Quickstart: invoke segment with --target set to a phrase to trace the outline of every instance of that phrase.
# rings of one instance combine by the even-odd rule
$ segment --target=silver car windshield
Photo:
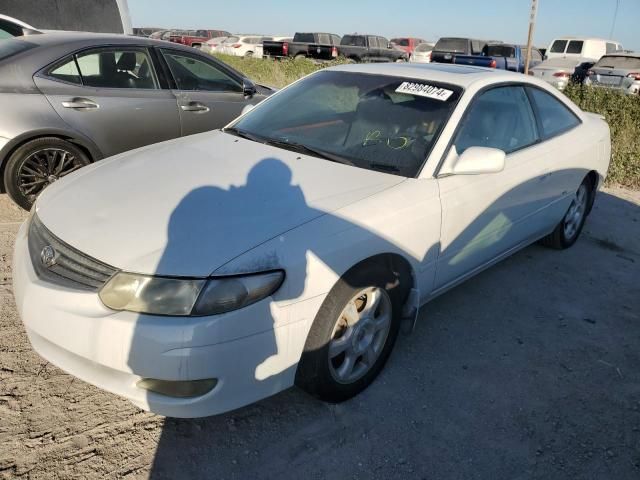
[[[363,168],[409,177],[416,176],[429,154],[462,92],[461,87],[423,80],[348,72],[326,71],[311,76],[289,87],[242,118],[226,131],[262,142]]]

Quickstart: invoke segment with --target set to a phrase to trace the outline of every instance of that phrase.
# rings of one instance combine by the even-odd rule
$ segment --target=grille
[[[29,227],[28,238],[28,244],[31,261],[37,276],[44,281],[69,288],[92,291],[96,291],[105,284],[110,277],[118,271],[114,268],[80,252],[56,237],[42,224],[38,217],[34,213]],[[49,261],[49,267],[45,264],[43,251],[46,247],[50,258],[54,258],[53,262]]]

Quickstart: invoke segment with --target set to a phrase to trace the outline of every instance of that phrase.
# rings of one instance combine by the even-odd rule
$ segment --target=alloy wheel
[[[566,240],[571,240],[576,235],[580,228],[587,209],[588,198],[588,194],[586,185],[582,184],[577,191],[567,212],[564,218],[564,232]]]
[[[353,296],[342,311],[333,330],[328,350],[330,373],[338,383],[350,384],[358,380],[371,370],[383,351],[390,329],[392,321],[392,304],[388,293],[383,289],[375,287],[370,287],[360,291]]]
[[[30,154],[22,163],[18,172],[18,186],[22,194],[26,196],[35,198],[45,187],[85,165],[72,154],[64,149],[56,148],[46,148]]]

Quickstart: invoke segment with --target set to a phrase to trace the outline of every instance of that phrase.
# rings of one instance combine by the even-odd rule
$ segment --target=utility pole
[[[526,54],[524,70],[525,75],[529,73],[529,65],[531,57],[532,42],[536,19],[538,3],[538,0],[531,0],[531,8],[528,35]]]

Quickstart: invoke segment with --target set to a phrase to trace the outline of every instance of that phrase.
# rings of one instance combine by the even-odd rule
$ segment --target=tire
[[[589,178],[585,178],[574,196],[571,204],[565,215],[556,227],[552,233],[541,239],[540,243],[544,246],[560,250],[570,248],[577,240],[583,228],[593,202],[594,194],[594,186]]]
[[[69,142],[56,137],[44,137],[29,141],[17,148],[11,155],[7,161],[4,173],[4,183],[7,193],[14,202],[26,210],[30,209],[37,196],[51,183],[82,167],[91,163],[90,158],[77,146]]]
[[[307,58],[306,55],[302,54],[296,54],[294,58],[295,61],[299,61],[303,60]]]
[[[247,51],[249,52],[246,52],[244,56],[246,57],[244,58],[249,58],[253,57],[253,52],[251,51]]]
[[[377,263],[370,263],[349,272],[337,282],[323,303],[312,324],[296,374],[296,385],[319,399],[333,403],[339,403],[355,396],[372,383],[384,366],[395,344],[401,323],[400,312],[408,290],[400,283],[397,275]],[[379,300],[371,318],[366,319],[367,302]],[[347,355],[352,357],[351,377],[347,374],[340,376],[348,362]],[[355,326],[345,326],[348,317],[352,318],[351,312],[359,314]],[[345,313],[352,300],[365,292],[353,305],[359,310],[349,310],[349,314]]]

